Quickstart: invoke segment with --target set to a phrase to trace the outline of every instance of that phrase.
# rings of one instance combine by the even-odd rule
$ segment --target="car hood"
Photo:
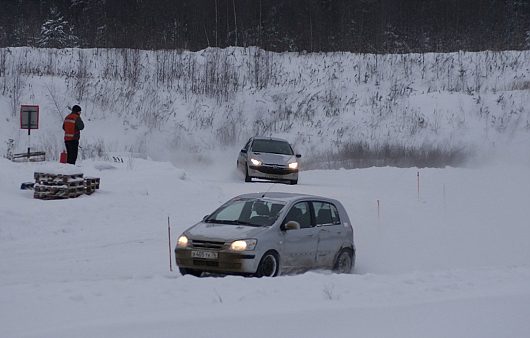
[[[200,222],[186,231],[187,236],[192,239],[199,240],[228,241],[250,238],[256,238],[256,236],[270,228],[271,227],[260,227],[240,225],[210,223]]]
[[[252,157],[263,162],[265,164],[287,165],[289,162],[294,156],[295,155],[272,154],[274,153],[252,153]]]

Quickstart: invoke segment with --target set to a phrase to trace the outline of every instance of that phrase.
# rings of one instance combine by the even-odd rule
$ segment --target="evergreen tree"
[[[53,7],[50,11],[50,17],[42,24],[39,38],[37,39],[36,43],[38,47],[47,48],[57,48],[78,47],[79,43],[78,44],[79,39],[73,34],[73,28],[60,14],[58,10]]]
[[[161,49],[171,48],[197,50],[210,46],[224,47],[236,45],[245,46],[256,45],[271,51],[341,51],[382,53],[391,52],[438,52],[464,50],[504,50],[530,48],[528,33],[530,26],[530,0],[281,0],[38,0],[0,0],[0,47],[31,45],[60,48],[76,46],[87,47]]]

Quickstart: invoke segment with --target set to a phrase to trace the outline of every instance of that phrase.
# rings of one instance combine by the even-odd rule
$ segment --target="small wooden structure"
[[[83,178],[83,173],[71,174],[63,174],[39,172],[35,172],[34,175],[35,183],[33,187],[34,189],[34,198],[41,199],[58,199],[75,198],[85,194],[92,194],[95,190],[99,189],[100,179],[92,177]]]
[[[85,193],[89,195],[96,191],[95,190],[99,189],[100,182],[100,178],[90,177],[85,177],[84,180],[85,189]]]
[[[35,151],[31,152],[21,153],[17,153],[11,154],[11,156],[7,158],[14,162],[41,162],[46,161],[46,153],[42,151]]]
[[[32,151],[34,152],[29,151],[24,153],[14,153],[15,144],[14,139],[8,139],[7,144],[7,154],[4,156],[9,160],[16,162],[41,162],[46,161],[46,153],[42,151]]]

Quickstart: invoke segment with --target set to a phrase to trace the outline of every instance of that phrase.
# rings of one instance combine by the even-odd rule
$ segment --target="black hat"
[[[74,105],[72,108],[72,112],[76,113],[77,112],[81,112],[81,107],[78,105]]]

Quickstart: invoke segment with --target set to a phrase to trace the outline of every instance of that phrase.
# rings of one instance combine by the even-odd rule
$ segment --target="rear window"
[[[337,209],[333,204],[325,202],[313,202],[314,211],[317,225],[336,225],[341,223]]]

